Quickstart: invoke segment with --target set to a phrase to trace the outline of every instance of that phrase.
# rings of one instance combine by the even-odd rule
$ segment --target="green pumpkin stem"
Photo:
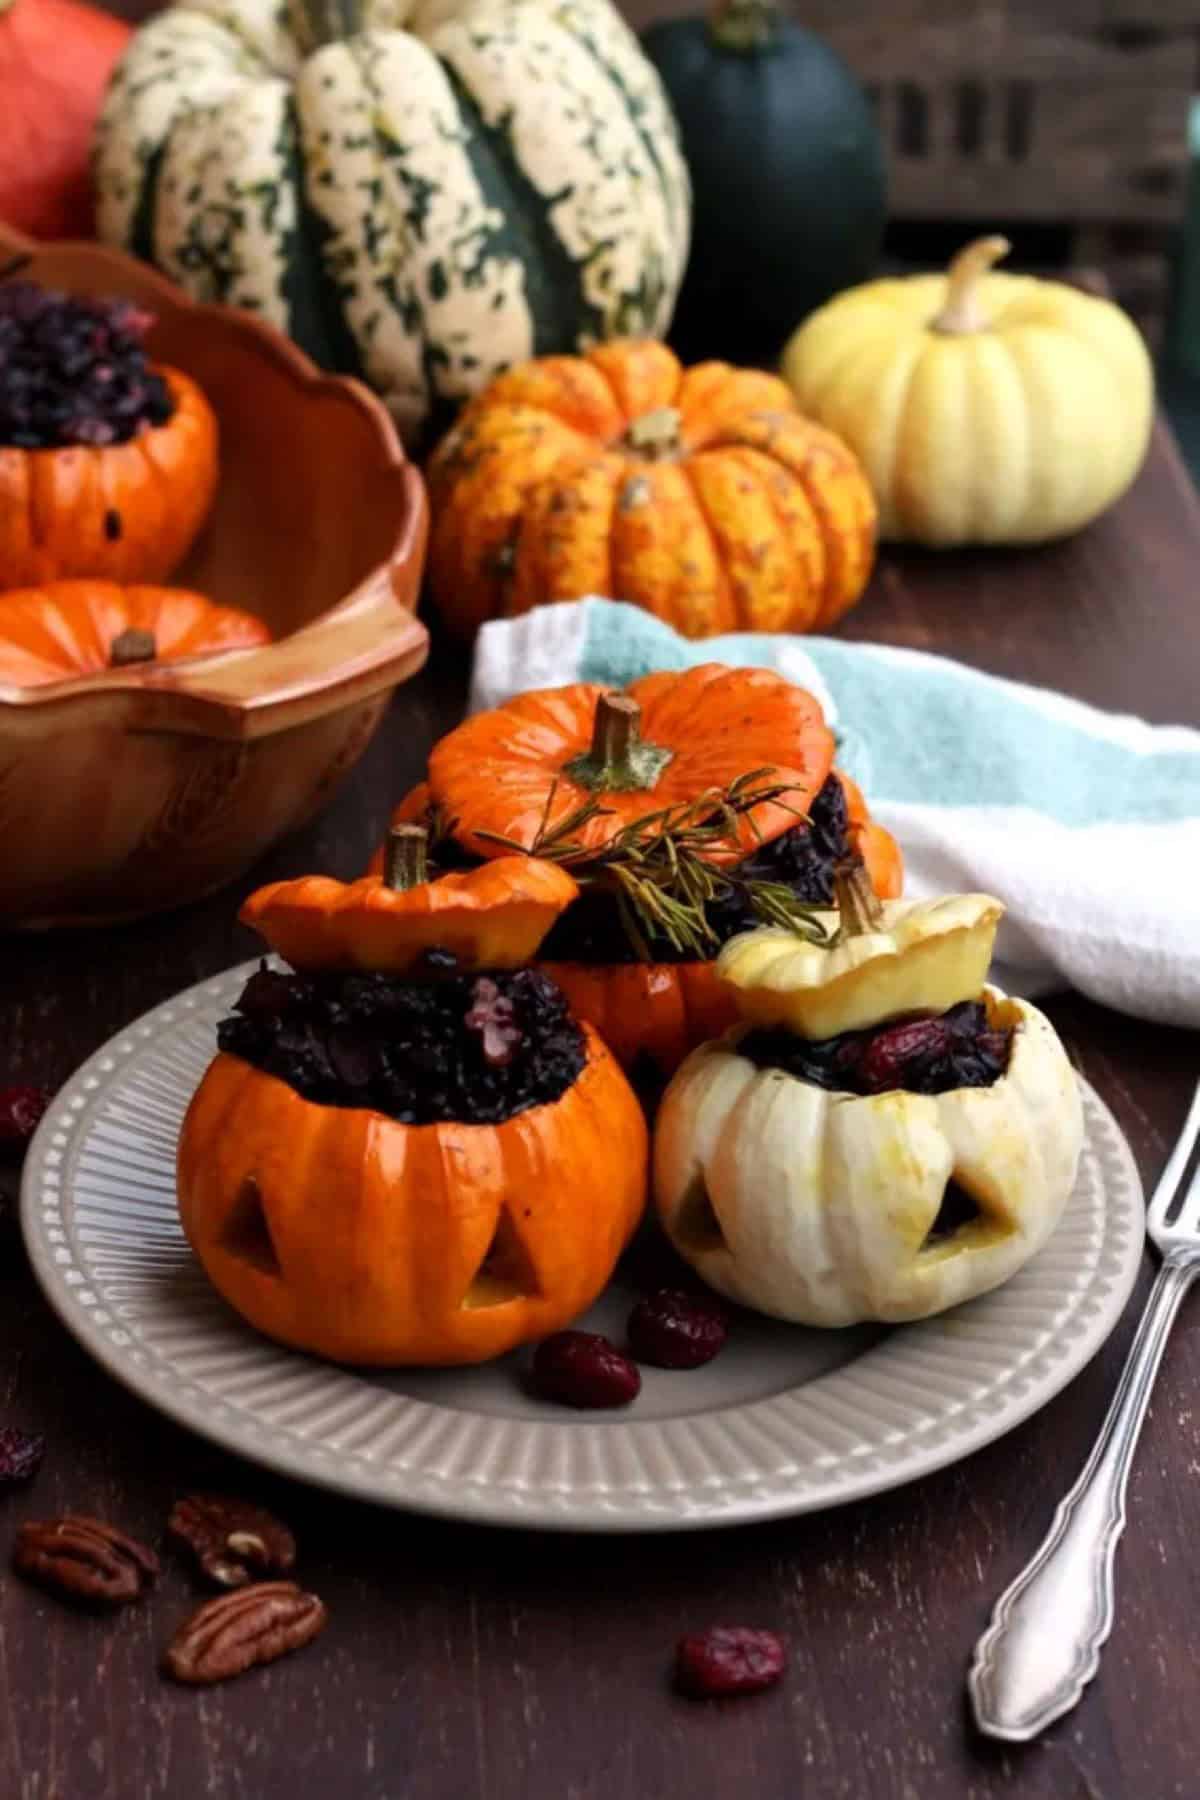
[[[652,789],[674,754],[669,749],[644,741],[640,735],[641,707],[632,697],[619,693],[603,693],[597,701],[591,748],[566,764],[562,772],[578,785],[594,792],[627,791]]]
[[[153,632],[131,627],[122,631],[111,641],[109,655],[110,667],[116,668],[157,660],[157,642]]]
[[[932,330],[951,335],[963,335],[986,329],[991,320],[980,308],[978,292],[979,283],[997,261],[1006,256],[1012,246],[1002,236],[990,236],[969,242],[952,260],[947,271],[947,288],[942,307],[932,322]]]
[[[428,833],[423,826],[412,824],[398,824],[390,828],[386,842],[384,856],[384,887],[397,892],[406,892],[428,881]]]
[[[846,937],[864,935],[879,931],[883,925],[883,914],[881,904],[872,886],[861,858],[855,856],[843,860],[834,871],[834,893],[840,921],[840,934]]]
[[[736,53],[748,53],[764,49],[774,41],[780,28],[781,10],[777,0],[716,0],[709,19],[709,35],[720,49]]]

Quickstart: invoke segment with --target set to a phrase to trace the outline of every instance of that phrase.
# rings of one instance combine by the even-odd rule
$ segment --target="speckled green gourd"
[[[97,129],[95,160],[98,232],[160,265],[193,296],[248,308],[283,329],[323,365],[363,376],[384,396],[405,433],[414,437],[437,406],[463,400],[509,364],[613,335],[664,332],[669,322],[688,247],[690,197],[673,121],[658,78],[608,0],[294,0],[188,0],[155,17],[139,31],[115,74]]]

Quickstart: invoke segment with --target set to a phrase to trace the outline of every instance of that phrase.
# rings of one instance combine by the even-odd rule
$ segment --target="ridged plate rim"
[[[752,1403],[664,1420],[494,1417],[385,1392],[351,1372],[290,1353],[245,1329],[200,1280],[191,1301],[139,1308],[136,1276],[119,1273],[123,1254],[134,1270],[177,1255],[183,1237],[173,1211],[173,1142],[188,1099],[212,1050],[214,1027],[256,964],[251,961],[196,985],[149,1011],[93,1054],[56,1095],[29,1150],[22,1185],[22,1224],[31,1264],[50,1303],[74,1337],[115,1378],[176,1422],[276,1472],[373,1502],[473,1522],[532,1528],[613,1532],[713,1527],[795,1515],[864,1498],[957,1461],[1012,1429],[1055,1396],[1100,1348],[1119,1318],[1136,1277],[1144,1238],[1144,1200],[1132,1153],[1109,1110],[1082,1076],[1085,1139],[1079,1179],[1057,1234],[1033,1262],[1005,1286],[941,1318],[895,1331],[854,1361],[786,1392]],[[140,1162],[105,1148],[105,1110],[140,1116],[149,1147]],[[244,1373],[240,1399],[211,1385],[231,1361]],[[79,1163],[86,1154],[103,1177],[95,1202],[82,1187]],[[149,1215],[120,1192],[140,1182],[158,1195]]]

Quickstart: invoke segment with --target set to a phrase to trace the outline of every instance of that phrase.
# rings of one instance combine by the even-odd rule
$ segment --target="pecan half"
[[[269,1663],[313,1640],[327,1623],[327,1611],[321,1599],[290,1582],[258,1583],[209,1600],[181,1626],[165,1652],[164,1670],[178,1681],[190,1684],[211,1684],[233,1677],[256,1665]]]
[[[286,1575],[296,1560],[296,1542],[290,1530],[264,1509],[238,1499],[215,1495],[194,1495],[176,1501],[167,1524],[168,1537],[191,1552],[203,1574],[220,1587],[241,1588],[262,1575]]]
[[[18,1573],[56,1593],[96,1606],[115,1607],[137,1600],[156,1579],[161,1568],[154,1551],[102,1521],[82,1516],[68,1515],[56,1520],[26,1522],[18,1529],[12,1563]]]

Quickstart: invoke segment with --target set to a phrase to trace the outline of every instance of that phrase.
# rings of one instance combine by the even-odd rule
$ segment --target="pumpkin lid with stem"
[[[881,902],[875,895],[858,859],[843,864],[835,879],[837,909],[817,916],[829,928],[825,941],[772,927],[739,934],[722,949],[717,961],[717,978],[730,989],[741,1017],[759,1025],[784,1027],[808,1039],[821,1039],[877,1025],[910,1014],[941,1014],[963,1001],[977,999],[984,985],[1004,904],[986,893],[954,894],[925,900]]]
[[[4,593],[0,609],[0,684],[33,687],[146,664],[267,644],[271,635],[261,620],[239,609],[220,605],[186,589],[137,585],[125,586],[104,580],[74,579]]]
[[[529,964],[553,923],[579,891],[570,873],[555,864],[523,855],[497,859],[470,870],[436,875],[429,868],[427,832],[417,824],[393,825],[385,846],[383,871],[348,883],[318,875],[266,885],[248,897],[239,914],[242,922],[256,929],[272,949],[300,971],[359,970],[396,975],[414,972],[432,949],[449,952],[461,969],[514,969]]]
[[[764,798],[738,810],[728,838],[713,846],[711,861],[733,861],[799,823],[831,770],[834,744],[816,698],[770,669],[734,669],[715,663],[643,676],[620,692],[587,682],[526,693],[468,719],[434,746],[428,765],[429,791],[461,845],[485,858],[503,855],[514,845],[527,849],[573,822],[580,847],[599,851],[627,828],[671,808],[694,807],[710,793],[716,802],[749,776],[759,777]]]

